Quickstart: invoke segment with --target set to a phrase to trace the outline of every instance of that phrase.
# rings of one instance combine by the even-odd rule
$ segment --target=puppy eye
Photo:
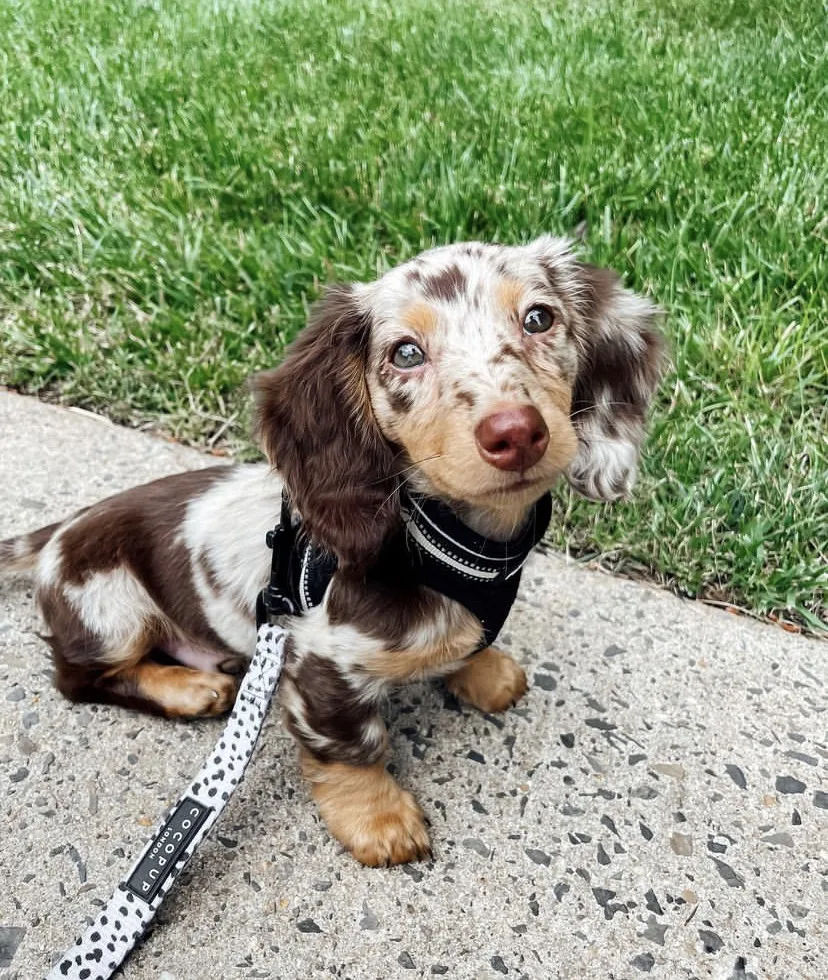
[[[424,351],[415,343],[411,341],[404,341],[396,346],[392,354],[391,361],[397,367],[403,369],[409,369],[417,367],[425,363],[426,357]]]
[[[523,323],[523,328],[526,333],[531,334],[541,333],[549,330],[554,322],[554,316],[547,308],[537,306],[530,309],[526,314]]]

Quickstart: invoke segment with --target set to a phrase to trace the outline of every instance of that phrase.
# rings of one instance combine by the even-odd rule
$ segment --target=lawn
[[[644,469],[634,500],[611,508],[588,504],[559,493],[553,544],[670,582],[681,591],[826,628],[828,580],[828,225],[826,214],[828,32],[823,5],[812,0],[546,0],[394,0],[95,0],[4,0],[0,19],[0,383],[101,411],[122,422],[158,427],[184,439],[249,454],[243,379],[251,370],[276,363],[325,281],[370,277],[431,244],[473,238],[518,242],[544,231],[567,233],[586,221],[584,255],[617,268],[631,286],[652,294],[666,309],[674,363],[654,412]]]

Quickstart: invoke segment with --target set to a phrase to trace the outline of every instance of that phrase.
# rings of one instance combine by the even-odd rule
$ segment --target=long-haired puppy
[[[623,288],[614,274],[579,262],[563,240],[545,236],[521,248],[469,243],[436,248],[388,272],[374,283],[332,287],[279,367],[254,378],[259,434],[271,464],[209,468],[169,477],[112,497],[55,525],[0,543],[0,566],[36,566],[37,596],[52,637],[56,686],[72,700],[108,702],[174,717],[215,716],[231,707],[237,684],[234,673],[254,651],[256,597],[268,581],[271,557],[264,536],[279,520],[283,485],[305,536],[338,563],[320,603],[290,622],[290,650],[281,688],[283,714],[300,747],[302,768],[331,833],[367,866],[408,862],[430,853],[422,809],[384,767],[387,736],[378,708],[389,686],[438,674],[455,694],[486,712],[505,710],[526,692],[525,672],[510,656],[491,645],[481,619],[461,602],[419,582],[406,565],[401,490],[440,503],[482,541],[509,542],[520,533],[560,475],[582,494],[602,502],[622,497],[633,485],[647,408],[659,379],[662,347],[653,304]]]

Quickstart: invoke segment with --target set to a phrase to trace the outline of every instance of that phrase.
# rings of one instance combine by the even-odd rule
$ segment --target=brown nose
[[[479,453],[485,461],[502,470],[523,472],[539,461],[546,450],[549,440],[548,428],[535,406],[525,405],[498,411],[484,418],[476,427],[475,436]]]

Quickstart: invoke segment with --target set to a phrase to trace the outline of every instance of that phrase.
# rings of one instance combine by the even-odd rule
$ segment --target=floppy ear
[[[579,442],[578,453],[566,472],[569,483],[580,493],[592,499],[606,501],[621,498],[632,488],[636,475],[640,446],[644,437],[646,412],[662,373],[664,344],[656,325],[661,312],[650,301],[623,288],[615,272],[577,262],[579,322],[574,331],[579,347],[579,364],[573,394],[571,417]]]
[[[317,544],[336,555],[342,565],[363,568],[370,564],[399,520],[394,448],[385,440],[373,416],[365,378],[371,326],[370,314],[359,306],[353,286],[337,286],[330,289],[277,369],[259,374],[251,381],[257,404],[256,431],[272,464],[279,469],[293,502],[301,514],[303,526]]]

